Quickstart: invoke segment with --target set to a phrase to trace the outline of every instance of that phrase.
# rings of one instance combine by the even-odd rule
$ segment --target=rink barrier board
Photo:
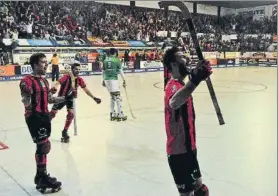
[[[225,68],[244,67],[276,67],[277,69],[277,60],[275,64],[274,62],[270,64],[269,64],[261,62],[251,62],[253,63],[247,62],[242,62],[239,64],[233,64],[229,63],[223,64],[219,64],[211,67],[216,68]],[[124,73],[128,74],[131,73],[137,73],[156,72],[162,71],[164,70],[163,67],[159,67],[161,68],[153,68],[135,69],[126,69],[125,68]],[[0,76],[0,82],[7,81],[13,81],[20,80],[26,76],[24,75],[16,75],[12,76]],[[83,71],[78,75],[83,76],[88,76],[97,75],[101,75],[101,72],[99,71]],[[48,73],[46,75],[47,78],[50,78],[52,74]],[[64,74],[60,74],[61,76]]]

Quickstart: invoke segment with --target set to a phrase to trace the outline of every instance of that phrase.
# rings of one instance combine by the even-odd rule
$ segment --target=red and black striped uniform
[[[50,150],[50,142],[48,139],[51,133],[51,123],[49,115],[48,105],[49,101],[49,94],[50,90],[48,81],[45,78],[29,75],[25,77],[20,81],[20,89],[24,105],[25,103],[25,120],[34,143],[36,143],[37,147],[35,154],[35,158],[37,166],[37,174],[42,173],[46,173],[47,154]],[[31,98],[31,103],[29,106],[30,100]]]
[[[187,152],[196,150],[196,145],[195,122],[195,113],[193,103],[193,99],[190,95],[185,104],[181,106],[178,110],[174,110],[170,107],[169,102],[173,95],[180,89],[185,85],[174,79],[170,79],[166,85],[165,94],[165,122],[167,137],[167,154],[179,154]]]
[[[29,106],[25,107],[25,116],[27,117],[31,115],[31,114],[35,112],[40,113],[47,114],[49,113],[48,106],[48,102],[49,88],[49,84],[47,80],[45,78],[41,77],[37,77],[30,75],[29,75],[25,77],[20,81],[20,86],[21,94],[31,95],[31,106]]]
[[[171,99],[175,94],[179,90],[184,87],[184,83],[174,79],[170,79],[167,83],[165,90],[165,125],[167,137],[167,143],[166,145],[168,157],[168,162],[175,182],[177,186],[180,193],[186,193],[191,191],[195,188],[193,186],[197,179],[201,177],[201,173],[198,162],[197,157],[196,139],[195,126],[195,113],[193,104],[193,100],[192,95],[188,97],[185,104],[182,105],[179,109],[175,110],[171,108],[169,103]]]
[[[71,78],[69,74],[66,74],[58,80],[61,86],[60,85],[60,89],[58,93],[58,96],[66,96],[70,91],[71,89],[72,91],[72,83]],[[77,76],[75,80],[75,89],[76,89],[80,86],[81,88],[85,88],[86,86],[86,85],[84,81],[81,77]]]
[[[73,100],[69,100],[66,102],[58,104],[54,104],[51,113],[50,111],[50,115],[51,121],[54,117],[55,118],[57,111],[62,109],[65,105],[67,108],[68,112],[64,128],[63,130],[65,131],[69,128],[74,117],[74,115],[71,110],[74,109],[73,106]],[[73,90],[71,77],[70,76],[69,74],[66,74],[57,81],[61,84],[60,89],[58,93],[58,96],[64,96],[68,95],[71,90]],[[85,88],[86,86],[85,82],[84,81],[81,77],[77,76],[75,80],[75,85],[74,89],[77,90],[78,87]]]

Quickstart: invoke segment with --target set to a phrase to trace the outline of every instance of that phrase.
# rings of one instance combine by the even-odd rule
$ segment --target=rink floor
[[[73,124],[70,129],[71,143],[67,144],[60,143],[60,139],[66,116],[66,110],[59,111],[52,124],[53,128],[51,140],[52,148],[48,158],[48,172],[63,182],[63,190],[53,195],[84,196],[177,196],[178,194],[168,166],[165,148],[166,136],[164,128],[162,77],[162,72],[154,73],[127,74],[127,86],[130,103],[137,118],[132,120],[126,101],[126,97],[123,90],[124,110],[129,118],[127,122],[109,122],[109,108],[110,98],[105,88],[101,86],[101,76],[92,76],[84,77],[88,87],[96,95],[104,100],[99,106],[80,89],[77,102],[78,136],[73,136]],[[265,68],[240,67],[236,68],[215,69],[212,80],[226,123],[224,126],[219,126],[211,100],[205,83],[201,84],[193,95],[195,100],[198,154],[204,182],[209,187],[211,196],[275,196],[277,183],[277,70],[273,68]],[[41,195],[36,191],[33,181],[35,170],[35,162],[34,158],[35,146],[32,142],[24,120],[19,88],[19,81],[13,82],[0,82],[0,103],[1,107],[0,118],[0,142],[8,146],[8,149],[0,150],[0,196],[10,196]]]

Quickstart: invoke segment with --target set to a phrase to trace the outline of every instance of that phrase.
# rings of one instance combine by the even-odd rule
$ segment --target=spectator
[[[80,2],[78,1],[51,1],[47,2],[39,1],[31,2],[27,1],[23,2],[3,1],[0,4],[0,36],[6,38],[26,38],[54,40],[67,40],[70,44],[81,39],[85,41],[87,36],[100,37],[103,41],[120,40],[141,40],[149,42],[163,42],[165,38],[157,33],[161,31],[166,31],[168,38],[172,37],[181,46],[189,49],[193,46],[189,37],[183,37],[182,32],[188,31],[180,12],[170,11],[166,17],[164,10],[137,7],[133,8],[128,6],[99,3],[91,1]],[[194,23],[196,27],[197,32],[205,35],[200,38],[201,47],[206,51],[224,50],[229,51],[236,49],[251,50],[266,50],[273,42],[262,37],[243,39],[240,38],[247,34],[257,34],[262,33],[275,34],[277,27],[277,18],[273,17],[269,18],[264,18],[260,21],[253,19],[252,13],[241,13],[237,15],[227,15],[222,17],[218,21],[216,16],[201,14],[192,14]],[[240,39],[231,41],[221,41],[221,34],[237,34]],[[216,35],[213,37],[209,37],[205,34],[211,34]],[[171,33],[176,31],[176,34]]]

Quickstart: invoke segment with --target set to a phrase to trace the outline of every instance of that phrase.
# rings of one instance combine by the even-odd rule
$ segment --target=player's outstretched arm
[[[102,100],[98,98],[93,95],[90,90],[86,87],[84,88],[82,88],[86,94],[96,101],[97,104],[98,102],[98,105],[101,101]]]
[[[96,98],[87,87],[83,88],[82,88],[86,94],[92,98],[92,99]]]

